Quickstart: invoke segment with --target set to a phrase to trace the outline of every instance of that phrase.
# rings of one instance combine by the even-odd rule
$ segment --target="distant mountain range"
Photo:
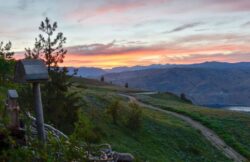
[[[167,64],[163,65],[159,64],[152,64],[154,65],[144,66],[135,66],[129,67],[125,66],[119,67],[115,67],[111,69],[106,69],[91,67],[81,67],[77,68],[78,70],[78,74],[76,75],[89,78],[97,78],[103,75],[110,73],[118,73],[128,71],[136,71],[150,69],[160,69],[172,67],[174,67],[177,65]],[[75,68],[73,67],[69,67],[69,73],[72,73]]]
[[[131,88],[132,87],[153,91],[158,91],[163,92],[167,91],[180,95],[181,93],[185,93],[187,97],[191,99],[195,104],[204,105],[218,106],[233,105],[239,105],[250,106],[250,63],[245,62],[241,63],[234,63],[208,62],[204,62],[206,63],[187,65],[177,65],[167,66],[166,68],[150,69],[134,71],[130,71],[118,73],[112,73],[104,75],[106,80],[115,84],[123,85],[127,82]]]
[[[79,75],[84,77],[97,78],[104,74],[105,81],[124,86],[125,82],[129,84],[129,87],[138,88],[151,91],[170,92],[180,95],[181,93],[185,93],[188,98],[192,100],[195,104],[204,105],[215,105],[219,106],[234,105],[250,106],[250,63],[246,62],[236,63],[212,62],[206,62],[201,64],[179,65],[173,65],[169,64],[165,65],[136,66],[132,67],[121,67],[110,69],[86,68],[79,68]]]
[[[81,68],[68,67],[69,73],[70,74],[72,74],[74,70],[74,69],[78,69],[77,76],[79,76],[89,78],[96,78],[103,75],[107,73],[107,71],[103,69],[99,68],[89,67],[79,67]]]
[[[152,69],[163,69],[170,68],[181,67],[188,68],[186,67],[193,68],[203,68],[222,69],[236,68],[239,69],[250,68],[250,63],[248,62],[233,63],[219,62],[203,62],[205,63],[195,64],[190,64],[186,65],[182,64],[154,64],[146,66],[138,66],[126,67],[128,66],[115,67],[111,69],[106,69],[91,67],[81,67],[77,68],[78,70],[78,74],[76,75],[89,78],[97,78],[103,75],[111,73],[118,73],[130,71],[136,71]],[[75,68],[73,67],[69,67],[69,73],[72,73]]]

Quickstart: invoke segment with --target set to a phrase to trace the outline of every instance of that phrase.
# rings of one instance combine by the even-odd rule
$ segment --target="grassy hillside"
[[[186,103],[179,99],[178,97],[168,93],[160,93],[162,94],[146,95],[137,95],[137,98],[142,101],[168,110],[174,111],[185,114],[190,116],[196,120],[201,121],[205,125],[212,129],[222,138],[230,145],[237,150],[250,159],[250,131],[249,133],[250,127],[250,114],[224,110],[212,109],[196,106]]]
[[[120,101],[122,109],[120,114],[124,114],[123,111],[128,108],[128,103],[127,99],[117,95],[117,92],[136,92],[139,90],[127,89],[98,82],[92,80],[80,79],[78,77],[77,82],[78,82],[77,89],[81,91],[82,98],[85,105],[84,110],[86,114],[94,124],[96,126],[101,130],[103,137],[102,142],[111,144],[115,150],[123,152],[130,152],[142,161],[155,161],[159,162],[174,161],[230,161],[209,143],[199,132],[192,128],[182,121],[171,116],[147,109],[143,109],[143,126],[141,130],[137,132],[131,130],[124,126],[122,115],[117,125],[113,125],[111,118],[106,113],[107,106],[115,99]]]
[[[109,143],[112,145],[113,149],[119,152],[130,152],[140,161],[162,162],[185,161],[194,161],[198,162],[211,161],[230,161],[216,149],[196,130],[187,125],[186,123],[172,116],[151,110],[146,109],[142,109],[142,128],[137,131],[131,130],[124,125],[126,111],[129,107],[128,100],[125,98],[118,95],[118,93],[125,92],[127,93],[140,92],[135,89],[128,89],[108,84],[93,80],[77,78],[74,80],[77,82],[72,90],[78,90],[82,100],[84,115],[92,123],[96,130],[101,136],[101,141],[98,143]],[[113,124],[111,117],[107,115],[107,106],[111,104],[115,100],[119,100],[121,109],[119,120],[117,125]],[[1,104],[6,93],[7,88],[0,88]],[[170,99],[177,102],[180,104],[185,104],[175,98]]]

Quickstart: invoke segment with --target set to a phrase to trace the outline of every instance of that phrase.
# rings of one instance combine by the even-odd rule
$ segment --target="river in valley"
[[[227,105],[204,105],[205,107],[209,107],[215,109],[221,109],[233,111],[237,111],[250,113],[250,107],[246,106],[242,106],[232,105],[231,106],[229,105],[225,106]]]
[[[223,107],[223,109],[232,110],[232,111],[236,111],[249,112],[250,114],[250,107],[240,106],[229,106],[227,107]]]

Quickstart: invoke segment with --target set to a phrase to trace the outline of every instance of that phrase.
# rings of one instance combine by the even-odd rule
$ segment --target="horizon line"
[[[75,68],[94,68],[98,69],[109,70],[117,68],[127,68],[138,67],[136,66],[141,67],[148,67],[154,65],[162,65],[160,66],[169,65],[194,65],[208,63],[222,63],[233,64],[246,63],[250,63],[250,61],[239,61],[235,62],[219,61],[203,61],[205,62],[193,63],[176,63],[170,64],[172,63],[158,64],[153,64],[145,65],[141,65],[137,64],[139,65],[127,66],[118,66],[110,68],[105,68],[90,66],[82,66],[76,67],[78,66],[58,66],[60,67]]]

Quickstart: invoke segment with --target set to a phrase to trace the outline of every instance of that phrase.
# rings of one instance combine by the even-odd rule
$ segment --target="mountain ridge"
[[[183,93],[196,104],[201,105],[235,105],[250,106],[250,69],[249,67],[241,68],[243,67],[235,68],[216,68],[194,67],[174,67],[176,68],[162,69],[151,69],[139,71],[130,71],[119,73],[112,73],[104,75],[107,82],[111,82],[115,84],[122,85],[128,83],[130,87],[142,89],[152,91],[167,92],[171,92],[177,95]]]
[[[68,67],[69,69],[69,73],[73,73],[73,69],[78,69],[78,76],[80,76],[90,78],[97,78],[103,75],[110,73],[117,73],[129,71],[137,71],[151,69],[163,69],[167,68],[184,67],[203,68],[217,68],[221,69],[230,68],[235,68],[239,69],[244,68],[250,68],[250,62],[242,62],[232,63],[224,62],[210,61],[212,62],[207,62],[192,64],[153,64],[146,66],[137,65],[129,67],[127,66],[122,66],[116,67],[109,69],[105,69],[94,67],[77,67],[79,68],[72,67]]]

